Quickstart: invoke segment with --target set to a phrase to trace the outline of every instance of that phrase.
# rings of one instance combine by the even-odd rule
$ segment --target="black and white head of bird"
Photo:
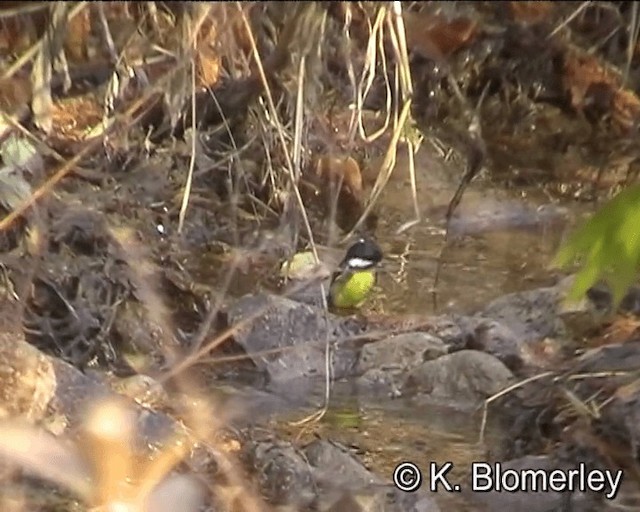
[[[376,243],[369,239],[361,238],[349,248],[340,266],[344,268],[355,270],[365,270],[375,267],[382,259],[382,252]]]

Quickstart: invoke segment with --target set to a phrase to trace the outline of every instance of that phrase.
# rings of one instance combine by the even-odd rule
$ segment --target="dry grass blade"
[[[354,225],[351,231],[345,238],[346,241],[360,228],[369,214],[372,210],[389,180],[395,166],[399,141],[409,117],[411,109],[411,100],[407,100],[404,106],[398,121],[398,125],[394,131],[392,138],[388,147],[379,173],[366,206],[358,221]]]
[[[401,234],[412,227],[420,223],[422,216],[418,202],[417,183],[417,178],[415,168],[415,160],[414,156],[417,150],[411,141],[407,141],[407,146],[408,163],[409,170],[413,204],[415,216],[413,220],[408,221],[399,227],[396,232],[397,234]]]
[[[91,495],[90,473],[89,469],[75,448],[70,445],[39,429],[13,421],[0,423],[0,454],[3,458],[12,462],[33,474],[67,488],[79,496],[88,499]]]
[[[54,67],[62,68],[65,77],[64,84],[67,89],[70,85],[70,79],[65,57],[62,47],[63,39],[69,20],[76,14],[86,7],[86,2],[82,2],[72,10],[72,5],[66,2],[61,2],[51,7],[50,11],[51,21],[40,43],[35,60],[32,73],[32,87],[33,93],[32,108],[36,125],[46,133],[50,133],[52,126],[51,114],[53,105],[51,93],[51,86],[52,74]]]
[[[382,6],[377,12],[376,18],[373,25],[370,29],[369,39],[368,39],[364,65],[357,90],[354,92],[356,96],[356,112],[358,123],[358,128],[360,136],[364,141],[371,142],[377,139],[386,133],[391,121],[392,111],[392,93],[387,70],[387,63],[384,48],[384,23],[387,13],[386,7]],[[372,87],[376,72],[377,55],[380,55],[383,71],[383,77],[385,85],[385,98],[386,102],[385,115],[385,120],[381,128],[370,135],[366,135],[363,119],[364,102]]]
[[[393,23],[395,30],[390,31],[391,37],[395,52],[399,62],[399,72],[401,89],[403,98],[410,98],[413,93],[413,88],[407,47],[406,36],[402,14],[402,4],[398,1],[394,1],[392,10],[394,19]]]
[[[33,94],[32,105],[32,109],[36,125],[48,134],[52,128],[52,113],[53,103],[51,95],[52,61],[52,53],[48,45],[41,45],[36,56],[31,77]]]
[[[553,37],[560,31],[570,23],[586,9],[593,2],[589,1],[585,1],[580,4],[573,13],[569,16],[552,31],[549,33],[548,37],[549,39]]]
[[[21,2],[22,5],[14,7],[6,7],[3,5],[0,11],[0,19],[11,18],[18,16],[24,16],[39,12],[46,10],[50,7],[50,2]]]
[[[483,445],[485,441],[485,436],[488,418],[488,409],[490,404],[514,391],[523,387],[528,384],[554,375],[554,372],[548,371],[549,372],[544,372],[522,380],[515,383],[509,386],[488,398],[485,401],[483,405],[483,412],[478,443]]]
[[[382,26],[387,26],[394,51],[397,71],[396,76],[400,76],[399,90],[396,95],[402,105],[402,110],[395,120],[393,133],[382,164],[366,206],[345,240],[358,231],[373,208],[389,180],[395,166],[399,140],[401,136],[406,136],[408,130],[411,112],[412,81],[402,14],[402,8],[400,2],[394,2],[392,12],[387,12],[383,7],[379,9],[371,36],[369,40],[363,78],[367,77],[366,82],[361,82],[365,87],[363,91],[358,93],[358,109],[362,109],[362,99],[372,83],[376,60],[375,43],[376,38],[381,48],[381,54],[384,63],[383,36]],[[387,119],[382,131],[386,131],[391,109],[391,92],[387,83]],[[362,135],[362,115],[360,111],[359,116],[359,122]],[[383,64],[385,80],[388,80],[385,66]],[[413,152],[413,148],[410,143],[409,151]],[[415,178],[411,181],[415,186]],[[413,203],[417,205],[417,199]]]
[[[639,7],[637,3],[633,2],[631,5],[631,19],[628,31],[629,32],[628,37],[629,39],[627,47],[627,60],[622,82],[622,87],[626,86],[630,71],[632,62],[640,33],[640,24]]]
[[[191,153],[186,183],[185,184],[183,196],[179,213],[178,233],[182,233],[186,216],[192,186],[194,169],[196,160],[196,144],[197,138],[196,115],[196,105],[195,82],[196,71],[195,62],[192,57],[191,62],[191,88],[192,92],[191,99],[191,107],[192,113],[191,117],[192,121],[191,132]]]
[[[278,137],[285,160],[286,164],[286,174],[290,181],[298,207],[301,213],[305,226],[306,233],[310,241],[316,262],[319,262],[313,234],[302,198],[296,182],[294,166],[288,146],[285,134],[276,109],[269,85],[252,30],[246,15],[240,3],[236,2],[246,33],[250,43],[252,54],[256,63],[261,81],[263,86],[271,121],[275,124]]]
[[[125,484],[128,480],[134,477],[134,462],[133,458],[135,426],[135,415],[121,403],[115,401],[99,403],[89,413],[83,429],[82,441],[78,444],[85,456],[86,460],[90,461],[94,474],[94,486],[92,500],[97,506],[107,506],[115,501],[133,501],[134,490],[132,486]],[[107,452],[110,457],[104,457]]]
[[[189,37],[183,37],[183,41],[188,41],[188,46],[186,42],[182,50],[183,55],[190,55],[191,83],[191,120],[192,124],[191,128],[192,132],[191,137],[191,154],[187,177],[180,210],[179,214],[178,233],[181,233],[183,229],[191,191],[196,158],[196,141],[197,137],[196,112],[196,64],[194,55],[196,50],[197,35],[210,11],[211,7],[194,4],[193,9],[196,15],[196,19],[188,31],[187,24],[187,17],[183,17],[183,29]],[[179,107],[174,111],[181,112],[182,101],[183,95],[177,94]],[[172,118],[172,127],[175,127],[177,120]]]
[[[577,395],[570,390],[562,387],[562,392],[571,407],[573,411],[582,416],[588,418],[596,419],[600,417],[597,407],[591,406],[589,402],[582,401]]]

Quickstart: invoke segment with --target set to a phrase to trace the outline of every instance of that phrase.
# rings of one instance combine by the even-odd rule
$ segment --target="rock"
[[[508,294],[493,301],[475,317],[496,321],[511,331],[514,335],[525,343],[529,341],[538,340],[548,337],[560,336],[564,334],[564,325],[558,317],[559,303],[563,295],[561,287],[555,286]]]
[[[442,340],[432,335],[420,332],[414,333],[404,333],[376,342],[368,344],[362,348],[358,365],[358,370],[363,371],[386,368],[395,369],[404,369],[412,367],[425,361],[432,360],[449,352],[448,348]]]
[[[239,326],[234,337],[235,341],[246,351],[258,368],[266,372],[272,381],[285,381],[301,377],[323,376],[325,372],[325,346],[327,342],[334,343],[333,360],[333,377],[338,378],[352,375],[357,361],[357,353],[355,349],[341,346],[340,341],[361,333],[362,329],[355,320],[334,315],[317,308],[281,297],[262,294],[254,296],[244,296],[228,309],[229,324]]]
[[[377,386],[381,385],[395,389],[404,380],[403,376],[407,370],[416,366],[425,361],[431,360],[448,353],[448,348],[442,340],[432,335],[420,332],[400,334],[387,339],[368,344],[362,348],[357,368],[358,373],[362,376],[358,379],[359,385],[368,386]]]
[[[564,323],[568,334],[572,339],[581,340],[589,336],[614,319],[617,313],[637,316],[640,312],[640,287],[634,286],[630,288],[622,299],[616,311],[613,306],[613,297],[610,290],[606,285],[599,283],[589,289],[582,299],[572,302],[563,301],[560,305],[559,316]],[[573,282],[573,276],[569,276],[558,285],[567,291]]]
[[[474,332],[467,347],[494,355],[513,371],[518,371],[524,366],[539,366],[545,358],[532,357],[543,349],[537,346],[545,340],[562,340],[552,345],[557,346],[566,345],[567,336],[569,332],[562,311],[566,307],[563,299],[570,283],[570,279],[565,279],[555,286],[508,294],[493,301],[483,310],[463,321],[469,331]]]
[[[476,322],[473,339],[468,348],[485,352],[496,357],[501,361],[509,368],[514,371],[520,369],[524,363],[522,355],[523,349],[523,340],[519,337],[510,329],[499,322],[490,319],[478,318]]]
[[[448,348],[449,353],[468,348],[468,344],[473,335],[473,331],[469,328],[468,317],[457,315],[441,315],[431,319],[427,325],[417,329],[421,332],[425,332],[440,339]]]
[[[541,491],[532,491],[500,492],[496,491],[476,492],[471,492],[471,479],[463,491],[463,495],[472,503],[484,505],[487,510],[509,510],[513,512],[546,512],[558,510],[580,510],[586,512],[590,510],[601,510],[601,508],[589,508],[589,505],[594,506],[593,499],[584,493],[577,492],[571,493],[567,492]],[[539,469],[547,472],[564,467],[561,464],[547,456],[527,456],[502,463],[503,471],[509,469],[520,471],[527,469]]]
[[[55,398],[57,390],[56,374],[52,358],[46,356],[34,347],[27,343],[20,332],[10,332],[0,333],[0,418],[19,418],[24,419],[31,423],[41,422],[48,414],[48,406]]]
[[[477,403],[498,392],[508,386],[513,376],[510,370],[494,356],[473,350],[463,350],[452,354],[448,354],[431,361],[426,361],[407,373],[402,389],[402,394],[426,394],[431,398],[453,400],[461,403],[468,402]]]
[[[567,335],[570,339],[581,340],[591,334],[604,325],[613,315],[611,295],[607,290],[598,286],[591,288],[583,298],[577,301],[564,301],[559,302],[558,316],[564,324]],[[573,276],[570,276],[557,285],[567,292],[573,282]]]
[[[451,236],[459,236],[511,229],[542,230],[551,226],[561,226],[566,223],[568,216],[568,209],[553,203],[548,204],[536,205],[520,201],[510,201],[490,199],[483,198],[474,202],[471,209],[468,204],[452,217],[449,228]]]
[[[251,441],[245,444],[245,456],[250,467],[254,467],[260,479],[261,487],[271,503],[287,507],[306,507],[325,512],[339,512],[347,510],[355,512],[439,512],[439,508],[433,498],[424,492],[407,493],[399,491],[391,485],[385,485],[383,480],[365,468],[349,449],[337,443],[321,440],[312,441],[302,451],[295,448],[289,443],[270,437]]]
[[[112,377],[111,386],[114,391],[130,398],[140,405],[149,408],[158,409],[169,406],[170,398],[168,394],[162,385],[150,376],[142,374],[137,374],[132,376],[123,378]]]
[[[391,485],[379,485],[375,486],[369,486],[356,493],[350,492],[345,492],[327,506],[320,506],[319,510],[323,512],[341,512],[345,511],[354,512],[440,512],[440,508],[434,499],[429,495],[422,491],[411,493],[401,491]]]
[[[271,438],[266,440],[250,441],[246,444],[244,456],[248,465],[257,477],[261,492],[270,503],[276,505],[287,505],[305,509],[311,506],[316,497],[314,478],[314,471],[300,451],[288,442]]]
[[[383,480],[364,467],[350,452],[347,448],[340,444],[335,442],[320,439],[310,443],[305,447],[304,452],[310,465],[317,469],[316,473],[320,480],[332,483],[335,486],[336,475],[341,475],[340,482],[345,488],[360,488],[366,485],[375,484],[384,484]]]
[[[595,373],[610,374],[613,378],[615,373],[625,372],[629,373],[628,378],[631,379],[635,378],[633,374],[640,366],[640,340],[636,339],[622,344],[616,344],[608,345],[589,350],[580,356],[575,362],[575,366],[571,369],[572,373],[586,374],[587,373]]]

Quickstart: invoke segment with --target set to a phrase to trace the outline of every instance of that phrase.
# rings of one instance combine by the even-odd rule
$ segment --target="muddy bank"
[[[0,180],[0,203],[6,214],[18,217],[0,237],[0,391],[4,418],[25,420],[52,433],[36,444],[39,432],[5,430],[3,452],[27,470],[11,476],[12,489],[48,506],[45,493],[60,493],[66,508],[98,505],[113,492],[102,452],[157,465],[148,509],[161,510],[189,510],[261,509],[260,503],[302,510],[494,510],[602,509],[637,505],[639,474],[637,455],[637,289],[613,312],[606,289],[593,289],[581,305],[562,304],[568,281],[546,265],[566,232],[596,207],[583,200],[606,195],[637,177],[637,58],[622,59],[632,35],[626,26],[636,7],[612,4],[509,3],[408,3],[403,14],[413,86],[411,119],[394,151],[395,165],[362,229],[377,238],[386,256],[374,295],[361,313],[345,316],[325,312],[317,295],[289,294],[281,283],[281,261],[314,240],[320,250],[345,252],[337,240],[353,227],[381,176],[393,129],[374,140],[356,137],[356,113],[369,134],[407,97],[391,86],[403,75],[396,44],[385,34],[369,40],[377,15],[391,31],[394,17],[379,6],[301,4],[291,11],[274,2],[246,8],[266,76],[257,72],[241,15],[216,11],[229,30],[216,32],[207,20],[208,39],[196,50],[197,86],[188,81],[174,58],[187,50],[156,34],[168,48],[169,78],[141,63],[116,71],[108,58],[85,102],[58,104],[50,121],[19,97],[19,120],[54,127],[41,142],[51,146],[36,167],[12,166],[4,152]],[[473,461],[502,464],[504,469],[624,471],[622,487],[538,493],[469,492]],[[420,492],[406,493],[393,486],[393,469],[407,459],[419,464],[455,462],[450,477],[464,492],[431,494],[426,476]],[[87,409],[102,399],[122,397],[133,413],[120,415],[129,444],[87,433]],[[204,13],[173,5],[156,11],[147,3],[151,29],[186,27]],[[19,203],[52,178],[60,159],[84,157],[29,209],[18,212]],[[367,47],[384,49],[387,61],[374,63],[371,86],[355,85],[366,65]],[[327,367],[334,385],[325,417],[303,425],[294,421],[323,407]],[[445,212],[461,181],[470,181],[452,218],[445,248]],[[69,474],[60,475],[44,463],[50,448]],[[136,61],[149,50],[137,33],[131,44]],[[440,254],[442,266],[435,308],[431,287]],[[116,480],[144,482],[144,475],[126,475],[126,467]],[[29,67],[9,85],[20,91]],[[238,44],[227,56],[218,38]],[[116,92],[111,76],[128,77]],[[54,481],[53,492],[33,476]],[[32,454],[15,449],[33,442]]]

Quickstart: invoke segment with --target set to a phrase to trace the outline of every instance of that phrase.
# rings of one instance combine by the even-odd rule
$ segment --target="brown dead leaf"
[[[595,56],[583,54],[579,54],[575,52],[570,52],[565,55],[563,81],[563,85],[570,95],[571,104],[574,109],[581,111],[583,107],[588,88],[594,84],[613,85],[614,80],[610,73],[600,64]]]
[[[521,354],[522,359],[529,365],[547,368],[562,361],[563,355],[563,343],[558,340],[551,338],[546,338],[530,343],[525,344],[522,349]]]
[[[79,143],[84,142],[91,138],[89,134],[93,128],[102,122],[103,110],[99,102],[90,95],[86,95],[52,102],[52,124],[53,128],[47,140],[48,144],[57,151],[65,154],[74,152]]]
[[[362,174],[359,165],[352,157],[332,156],[323,156],[318,159],[315,170],[315,176],[320,182],[320,188],[325,201],[325,205],[330,215],[335,214],[335,221],[337,225],[346,231],[350,230],[354,222],[356,222],[364,210],[364,200]]]
[[[462,17],[448,20],[441,16],[431,13],[406,11],[403,16],[406,35],[407,47],[425,57],[435,60],[440,60],[452,54],[458,50],[471,44],[477,35],[477,22]]]
[[[37,39],[37,30],[32,18],[32,16],[18,16],[0,19],[0,52],[7,55],[11,54],[20,55],[30,47]]]
[[[213,87],[218,81],[220,76],[221,62],[220,55],[216,52],[217,32],[214,24],[208,20],[202,26],[198,34],[197,53],[198,85],[205,87]]]
[[[640,118],[640,100],[634,91],[622,88],[622,77],[616,72],[608,68],[595,56],[574,51],[566,53],[564,63],[563,86],[569,94],[572,107],[577,111],[589,114],[599,120],[605,117],[610,117],[615,126],[624,131],[628,131],[635,128]]]
[[[91,13],[89,8],[85,8],[68,22],[67,30],[63,46],[66,54],[70,61],[78,63],[82,62],[86,62],[88,55],[88,45],[91,32]]]
[[[613,119],[625,130],[631,130],[636,127],[640,118],[640,100],[635,92],[627,89],[620,89],[615,91],[613,99]]]
[[[608,345],[624,343],[630,340],[636,334],[640,331],[640,319],[630,316],[620,315],[615,318],[612,323],[604,328],[602,332],[587,341],[587,345],[591,347],[598,347]]]
[[[521,23],[532,24],[538,23],[549,18],[555,7],[552,1],[509,1],[508,6],[509,14],[513,20]]]
[[[362,177],[359,165],[352,157],[343,157],[325,156],[319,158],[315,169],[316,175],[332,188],[340,187],[340,192],[348,194],[359,202],[361,201],[363,190]]]
[[[0,109],[5,112],[9,113],[13,113],[15,109],[30,102],[31,94],[31,83],[28,77],[24,76],[15,76],[8,79],[0,80]]]

